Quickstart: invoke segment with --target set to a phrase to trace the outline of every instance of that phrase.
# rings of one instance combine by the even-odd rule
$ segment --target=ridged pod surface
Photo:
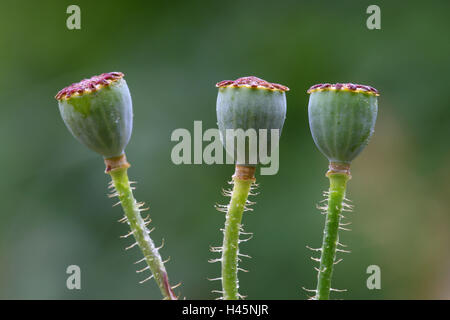
[[[106,158],[110,158],[117,157],[123,154],[131,136],[133,120],[132,102],[130,93],[126,82],[123,78],[123,74],[119,72],[111,72],[90,78],[74,84],[60,91],[56,97],[58,101],[60,113],[66,125],[75,138],[92,150],[102,155]]]
[[[310,127],[313,139],[318,148],[328,159],[332,163],[337,163],[348,164],[364,149],[373,133],[377,115],[378,107],[377,99],[378,91],[372,87],[347,83],[349,84],[326,84],[316,85],[307,90],[310,95],[308,110]]]
[[[232,129],[234,130],[241,129],[245,131],[249,129],[254,129],[258,135],[260,129],[267,129],[267,150],[270,151],[271,141],[270,129],[279,129],[280,135],[286,116],[286,100],[285,91],[290,90],[286,87],[278,84],[273,84],[256,77],[245,77],[235,80],[226,80],[215,84],[219,89],[217,100],[217,119],[223,145],[226,146],[226,129]],[[256,163],[250,163],[248,145],[246,145],[245,156],[245,163],[237,162],[237,164],[256,165]],[[234,159],[239,159],[237,147],[235,140],[234,147]],[[231,149],[226,151],[231,154]]]

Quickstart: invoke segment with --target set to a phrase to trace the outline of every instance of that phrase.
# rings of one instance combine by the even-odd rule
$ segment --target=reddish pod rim
[[[275,83],[271,83],[257,77],[253,76],[246,77],[242,77],[235,80],[224,80],[216,84],[216,87],[220,88],[229,87],[236,88],[243,87],[252,88],[265,89],[275,91],[280,91],[285,92],[290,90],[289,88],[280,84]]]
[[[379,91],[371,86],[358,84],[348,83],[337,83],[335,84],[326,83],[322,84],[318,84],[311,86],[306,93],[310,94],[314,92],[327,91],[347,91],[361,93],[369,94],[379,96]]]
[[[124,77],[124,74],[121,72],[110,72],[108,73],[104,73],[81,81],[77,83],[74,83],[67,87],[59,91],[55,97],[57,100],[68,99],[73,96],[80,96],[86,93],[94,92],[104,87],[109,85],[114,82],[116,82]]]

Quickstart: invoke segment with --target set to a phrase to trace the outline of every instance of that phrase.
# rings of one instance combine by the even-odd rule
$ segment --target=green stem
[[[149,231],[144,220],[141,216],[139,207],[133,195],[130,185],[127,172],[127,168],[117,168],[108,172],[111,176],[114,185],[121,203],[126,218],[131,229],[133,235],[144,256],[146,262],[156,282],[157,283],[164,298],[168,300],[176,300],[177,298],[173,292],[169,283],[168,276],[159,252],[149,235]]]
[[[336,254],[336,250],[339,237],[338,238],[339,223],[346,190],[346,184],[350,177],[348,174],[342,173],[332,173],[327,175],[330,181],[330,185],[329,194],[325,227],[322,247],[321,252],[320,266],[318,276],[318,281],[316,295],[317,300],[325,300],[329,299],[331,286],[331,281]]]
[[[238,287],[238,280],[237,273],[238,271],[239,237],[241,226],[241,222],[247,199],[254,179],[243,179],[238,176],[233,176],[234,184],[231,199],[226,216],[222,253],[222,276],[223,298],[225,300],[236,300],[239,298]]]

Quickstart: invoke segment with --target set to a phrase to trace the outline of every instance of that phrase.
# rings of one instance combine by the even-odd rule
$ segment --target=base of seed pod
[[[255,181],[255,174],[256,168],[255,166],[237,165],[236,164],[234,176],[232,176],[233,180],[237,179],[242,180],[251,180]]]
[[[248,197],[253,184],[256,181],[255,176],[256,166],[252,166],[236,164],[234,176],[232,176],[233,182],[233,187],[230,204],[226,208],[226,219],[225,226],[223,230],[223,244],[221,248],[222,256],[220,259],[222,267],[221,273],[223,300],[238,300],[241,296],[238,291],[239,287],[238,274],[238,270],[244,270],[238,267],[239,261],[239,243],[249,239],[238,239],[243,232],[242,223],[243,212],[249,209],[245,206],[248,204]]]
[[[165,300],[178,300],[172,289],[169,282],[167,272],[164,265],[165,263],[162,259],[159,250],[162,247],[157,248],[150,236],[151,230],[146,229],[150,221],[141,217],[141,210],[142,203],[138,203],[134,197],[127,172],[129,165],[124,154],[121,157],[109,158],[104,161],[110,169],[108,173],[110,174],[114,188],[113,195],[118,197],[125,215],[122,221],[126,221],[132,231],[124,237],[133,235],[135,242],[130,246],[126,248],[126,250],[136,246],[140,248],[145,258],[138,262],[145,261],[148,266],[136,272],[140,273],[146,270],[151,270],[151,276],[141,281],[142,283],[152,278],[154,278]]]
[[[350,164],[348,163],[344,163],[330,162],[329,165],[329,169],[326,174],[327,178],[328,177],[333,174],[343,174],[347,175],[351,180]]]
[[[105,173],[109,173],[114,170],[117,169],[122,168],[122,169],[131,167],[129,166],[131,165],[127,162],[126,155],[124,154],[121,155],[117,157],[114,157],[106,159],[104,159],[104,162],[106,166]]]

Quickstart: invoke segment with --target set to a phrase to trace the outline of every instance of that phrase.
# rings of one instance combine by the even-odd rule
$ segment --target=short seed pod
[[[218,209],[226,211],[226,220],[223,235],[223,246],[216,251],[222,253],[222,257],[216,260],[222,263],[222,271],[221,275],[223,300],[235,300],[241,297],[238,291],[238,271],[239,253],[239,244],[242,240],[243,228],[241,223],[244,212],[251,203],[247,199],[255,181],[256,164],[265,163],[263,159],[275,144],[274,138],[278,139],[286,117],[286,101],[285,92],[290,90],[286,87],[278,84],[273,84],[255,77],[243,77],[234,81],[226,80],[215,84],[219,89],[217,101],[217,118],[222,142],[228,154],[234,158],[236,165],[233,177],[233,190],[229,193],[231,200],[229,204]],[[262,147],[267,149],[261,154],[257,149]],[[265,130],[266,136],[263,140],[261,130]],[[229,146],[230,141],[233,141],[233,147]],[[277,132],[275,136],[271,136],[273,131]],[[257,143],[256,147],[253,143]]]
[[[320,84],[312,86],[308,91],[310,95],[308,110],[310,127],[313,139],[318,148],[328,159],[332,163],[339,165],[348,165],[364,148],[367,144],[373,132],[377,115],[377,101],[378,91],[370,86],[361,85],[357,85],[349,83],[343,84]]]
[[[66,88],[61,90],[56,96],[59,104],[59,109],[62,117],[66,125],[75,138],[92,150],[102,155],[107,159],[121,156],[131,137],[133,116],[131,96],[126,82],[123,78],[123,74],[119,72],[111,72],[102,74],[73,84]]]
[[[237,130],[242,129],[244,132],[252,128],[259,138],[259,129],[267,129],[267,150],[270,150],[271,142],[271,129],[278,129],[280,135],[286,116],[286,101],[285,92],[290,89],[286,87],[278,84],[271,83],[252,76],[240,78],[234,81],[230,80],[221,81],[215,85],[219,88],[217,100],[217,118],[222,142],[230,156],[237,160],[236,164],[249,165],[256,165],[260,160],[257,154],[252,154],[255,150],[249,147],[249,142],[246,140],[245,151],[244,155],[244,148],[237,150],[238,142],[236,136]],[[235,139],[233,145],[233,149],[227,148],[228,139]]]
[[[147,227],[151,219],[141,217],[143,203],[137,202],[134,196],[127,172],[129,165],[126,158],[124,150],[130,139],[132,128],[133,113],[131,96],[123,74],[119,72],[111,72],[102,74],[73,84],[59,92],[55,97],[58,101],[60,113],[70,132],[84,145],[103,156],[106,167],[106,173],[110,175],[112,180],[110,187],[112,191],[109,197],[118,197],[125,216],[119,221],[127,223],[131,230],[123,239],[133,235],[136,242],[129,247],[139,246],[145,257],[137,262],[144,262],[148,265],[137,273],[151,270],[151,275],[146,277],[141,283],[154,278],[164,298],[172,300],[177,299],[170,284],[166,270],[158,248],[150,237],[150,231]]]
[[[341,223],[341,219],[346,218],[343,211],[351,211],[352,206],[346,202],[346,189],[347,183],[350,178],[350,163],[365,147],[373,133],[378,109],[377,101],[378,91],[370,86],[350,84],[338,84],[320,84],[312,86],[308,91],[310,95],[308,110],[310,127],[314,142],[320,150],[330,161],[327,176],[330,182],[330,189],[325,193],[327,205],[321,208],[326,214],[326,218],[322,241],[322,246],[319,250],[321,254],[319,261],[317,288],[315,294],[314,299],[324,300],[329,299],[332,290],[331,283],[334,265],[341,261],[336,256],[336,252],[348,252],[337,247],[342,245],[339,239],[339,230],[349,230],[343,227],[349,223]]]

